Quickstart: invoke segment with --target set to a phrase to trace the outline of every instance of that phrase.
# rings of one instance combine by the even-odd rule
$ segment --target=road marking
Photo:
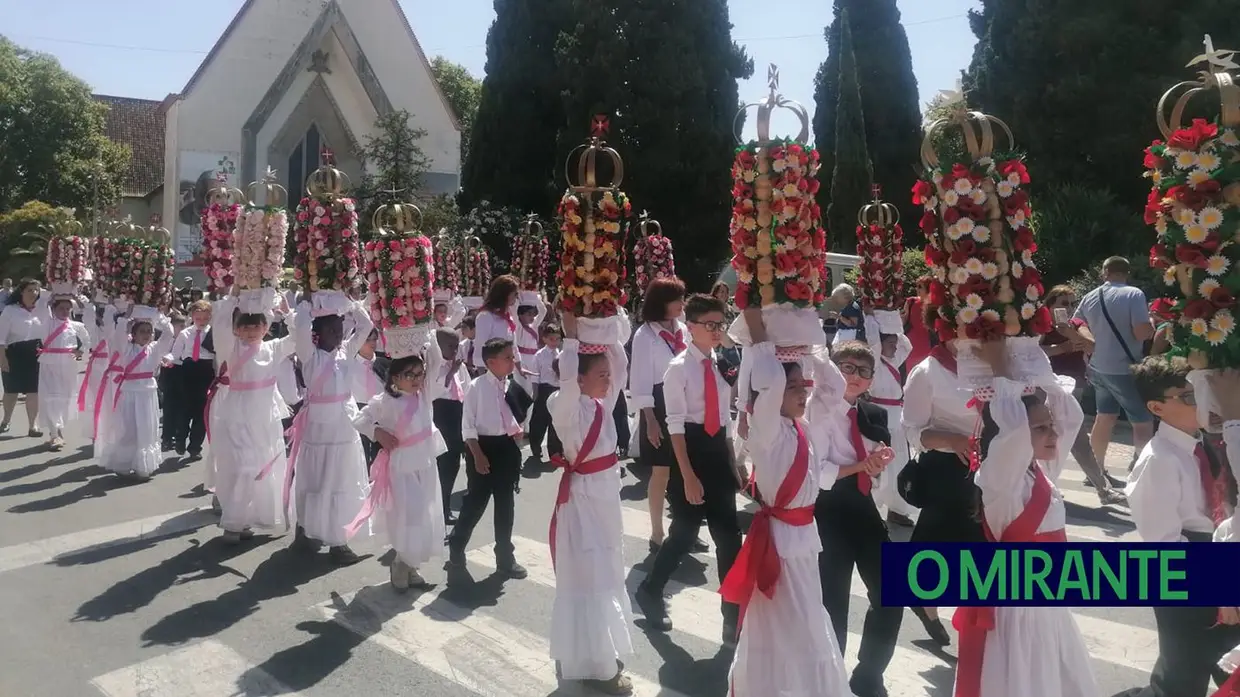
[[[1142,672],[1151,670],[1158,656],[1157,632],[1140,627],[1115,622],[1078,613],[1072,614],[1093,657],[1098,660],[1129,667]],[[626,536],[649,539],[651,527],[648,512],[622,506],[622,523]],[[686,588],[687,591],[710,594],[714,599],[715,607],[718,603],[717,586],[714,582],[714,553],[700,556],[707,559],[711,569],[707,574],[712,580],[710,588]],[[855,598],[854,603],[868,603],[866,588],[858,573],[854,572],[851,579],[850,594]],[[950,618],[954,608],[940,608],[940,616],[951,634]],[[549,549],[542,545],[543,550],[537,562],[546,561],[549,570]],[[470,560],[483,565],[483,556],[471,554]],[[713,622],[722,625],[717,611],[712,612]],[[521,563],[531,569],[528,557],[522,557]],[[530,549],[529,554],[538,554],[540,550]],[[850,649],[857,642],[850,640]],[[550,583],[554,586],[554,574]]]
[[[535,633],[456,605],[442,597],[440,592],[396,594],[388,584],[363,588],[359,591],[316,606],[323,616],[428,670],[483,697],[545,697],[551,692],[557,695],[576,695],[578,683],[567,683],[559,690],[548,640]],[[685,697],[679,693],[630,673],[636,697]]]
[[[247,697],[296,697],[300,694],[283,685],[230,648],[213,640],[205,641],[132,665],[93,679],[91,684],[108,697],[223,697],[231,695],[243,695]]]
[[[218,521],[210,508],[203,507],[145,518],[0,548],[0,573],[51,562],[62,556],[96,550],[141,540],[164,537],[214,524]]]

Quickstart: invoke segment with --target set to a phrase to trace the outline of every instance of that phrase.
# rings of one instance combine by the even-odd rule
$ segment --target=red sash
[[[773,505],[762,504],[752,521],[747,535],[736,559],[721,585],[720,592],[724,599],[740,606],[740,628],[755,589],[772,599],[781,573],[780,559],[772,534],[772,520],[778,520],[792,526],[804,526],[813,523],[813,506],[788,508],[806,481],[809,463],[808,441],[800,424],[794,421],[797,437],[797,446],[791,467],[780,484]]]
[[[995,628],[995,609],[991,607],[958,607],[953,615],[952,624],[959,633],[959,649],[954,697],[980,697],[980,685],[987,633]],[[989,542],[1013,543],[1020,542],[1067,542],[1064,529],[1042,533],[1036,532],[1049,509],[1052,498],[1052,485],[1040,467],[1035,463],[1032,467],[1035,479],[1030,498],[1021,514],[1004,530],[997,540],[983,517],[983,530]]]
[[[1240,668],[1237,668],[1230,676],[1220,687],[1217,691],[1211,694],[1210,697],[1240,697]]]
[[[930,351],[929,356],[935,360],[943,367],[954,375],[958,375],[958,366],[956,358],[947,348],[945,344],[939,344]]]
[[[857,410],[855,406],[849,410],[850,430],[850,441],[856,453],[856,462],[862,462],[869,454],[859,429]],[[862,472],[856,473],[858,490],[864,495],[870,495],[872,488],[872,480],[869,474]]]
[[[556,561],[558,509],[569,501],[573,475],[578,474],[582,475],[593,474],[607,470],[619,462],[615,452],[590,460],[583,460],[594,448],[599,438],[603,422],[603,409],[601,404],[595,399],[595,413],[576,458],[571,464],[561,458],[553,458],[553,464],[563,468],[549,529],[549,541],[554,570]]]
[[[869,401],[878,405],[891,407],[902,406],[903,402],[902,398],[881,398],[870,396]],[[901,386],[901,378],[898,370],[889,362],[885,358],[881,358],[881,363],[887,369],[897,386]]]
[[[680,330],[675,333],[665,330],[660,330],[659,335],[663,340],[671,352],[675,355],[687,350],[687,346],[683,338],[683,334]]]
[[[505,320],[507,324],[509,332],[515,332],[517,325],[513,319],[510,313],[506,312],[502,314],[494,313],[497,317]]]
[[[527,325],[521,325],[521,327],[535,343],[535,348],[523,347],[519,347],[519,352],[523,355],[532,355],[537,353],[537,345],[539,340],[538,333],[532,328]]]
[[[69,321],[64,321],[54,329],[44,340],[42,346],[36,353],[37,355],[50,354],[70,354],[74,353],[74,349],[68,348],[54,348],[50,346],[55,340],[69,328]]]

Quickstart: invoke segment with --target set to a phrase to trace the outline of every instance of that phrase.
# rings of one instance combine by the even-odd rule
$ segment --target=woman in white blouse
[[[473,368],[485,371],[486,367],[482,357],[481,349],[488,340],[499,338],[515,342],[517,325],[516,308],[519,287],[517,279],[511,275],[501,275],[493,280],[485,297],[483,306],[479,311],[475,319],[475,335],[472,343],[479,349],[473,352]]]
[[[8,432],[19,395],[25,395],[30,437],[39,437],[43,434],[36,429],[38,409],[38,379],[39,371],[38,352],[51,320],[47,304],[40,301],[40,283],[27,278],[15,287],[0,314],[0,373],[3,383],[3,418],[0,422],[0,433]]]

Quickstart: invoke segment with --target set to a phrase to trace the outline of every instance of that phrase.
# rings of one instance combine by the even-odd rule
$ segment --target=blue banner
[[[1240,544],[1212,543],[1148,543],[934,544],[888,542],[882,548],[882,603],[894,606],[1059,606],[1071,607],[1170,606],[1240,606]]]

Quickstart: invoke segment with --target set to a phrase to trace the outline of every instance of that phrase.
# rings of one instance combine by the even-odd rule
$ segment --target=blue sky
[[[240,6],[243,0],[216,0],[207,4],[181,0],[0,0],[0,17],[5,17],[1,33],[23,46],[56,55],[67,68],[88,82],[96,92],[111,95],[159,99],[181,89]],[[740,86],[742,99],[755,100],[765,95],[766,65],[773,62],[780,67],[782,93],[812,109],[813,77],[827,50],[821,29],[830,21],[831,0],[729,0],[734,39],[746,46],[756,65],[755,78]],[[899,0],[923,104],[939,91],[953,86],[959,70],[968,65],[974,41],[965,16],[978,0]],[[485,36],[494,16],[491,0],[400,0],[428,57],[443,55],[481,77],[485,63]],[[777,119],[776,128],[792,125]]]

